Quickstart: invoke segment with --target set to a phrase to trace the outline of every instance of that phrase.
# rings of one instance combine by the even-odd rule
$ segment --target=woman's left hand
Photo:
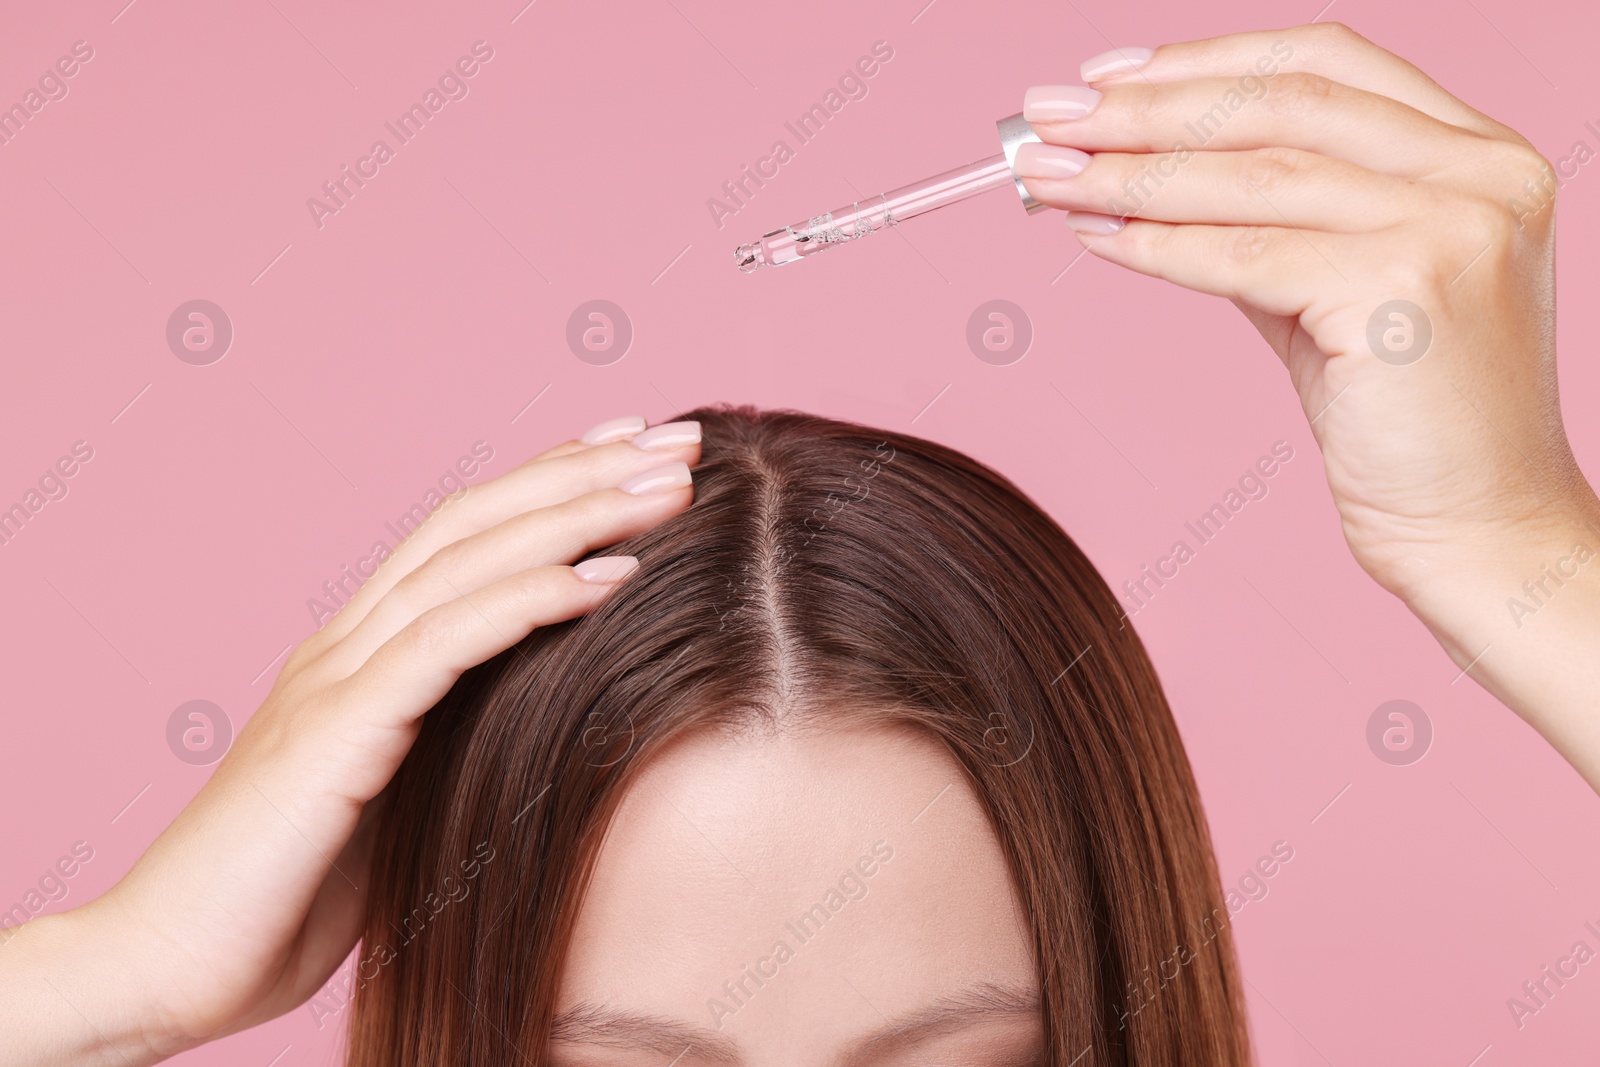
[[[1285,364],[1315,436],[1348,544],[1362,567],[1421,616],[1459,663],[1542,731],[1600,787],[1600,731],[1592,726],[1600,697],[1600,668],[1550,659],[1563,643],[1600,642],[1600,566],[1584,567],[1600,549],[1600,505],[1572,455],[1561,420],[1554,364],[1554,171],[1524,137],[1457,100],[1412,65],[1334,23],[1159,47],[1116,49],[1083,64],[1087,85],[1030,88],[1024,110],[1043,143],[1020,146],[1015,169],[1035,198],[1060,209],[1092,255],[1195,290],[1228,297],[1244,312]],[[1560,593],[1561,610],[1541,615],[1542,649],[1506,602],[1555,565],[1588,593]]]

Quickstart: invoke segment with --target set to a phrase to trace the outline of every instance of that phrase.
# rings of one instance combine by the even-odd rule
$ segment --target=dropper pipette
[[[1033,198],[1012,170],[1016,149],[1021,143],[1040,140],[1020,113],[996,122],[1002,152],[935,176],[765,234],[757,241],[737,247],[735,254],[737,267],[748,274],[762,267],[786,265],[836,245],[856,240],[924,213],[1006,185],[1016,187],[1029,214],[1048,206]]]

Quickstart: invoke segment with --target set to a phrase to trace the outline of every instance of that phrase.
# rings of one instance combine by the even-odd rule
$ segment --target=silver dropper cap
[[[1021,197],[1024,208],[1030,214],[1046,209],[1049,205],[1035,199],[1029,192],[1021,180],[1015,176],[1014,166],[1017,148],[1024,143],[1041,141],[1021,112],[997,121],[996,125],[1003,152],[1009,167],[1013,169],[1014,183]]]

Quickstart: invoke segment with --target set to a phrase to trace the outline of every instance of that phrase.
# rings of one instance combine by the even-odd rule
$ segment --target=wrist
[[[1531,724],[1600,790],[1600,640],[1600,508],[1591,492],[1562,507],[1547,506],[1535,519],[1506,524],[1486,536],[1460,539],[1445,553],[1426,561],[1427,579],[1412,584],[1401,597],[1434,634],[1459,668]]]
[[[1546,502],[1525,515],[1459,533],[1419,559],[1412,579],[1397,594],[1444,642],[1472,650],[1468,659],[1496,637],[1523,631],[1533,617],[1557,600],[1590,596],[1600,589],[1600,503],[1590,491],[1557,505]]]
[[[122,1067],[153,1064],[181,1050],[178,1043],[162,1037],[144,985],[128,954],[127,932],[118,928],[111,909],[95,901],[78,908],[34,919],[0,934],[0,1029],[9,1035],[0,1050],[0,1067],[46,1062],[79,1067]]]

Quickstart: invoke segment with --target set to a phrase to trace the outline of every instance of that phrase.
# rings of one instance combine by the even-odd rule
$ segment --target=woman
[[[657,427],[616,419],[467,494],[408,541],[337,617],[300,647],[207,786],[113,891],[83,907],[28,923],[0,951],[0,1063],[147,1063],[288,1011],[316,992],[358,941],[351,1062],[613,1064],[867,1060],[1008,1065],[1248,1063],[1239,992],[1198,801],[1165,703],[1110,594],[1061,532],[1000,477],[936,445],[808,417],[708,410]],[[1027,109],[1044,143],[1018,154],[1017,172],[1103,258],[1235,301],[1284,360],[1312,425],[1352,552],[1374,579],[1404,600],[1459,663],[1600,786],[1599,594],[1582,568],[1549,585],[1549,560],[1592,556],[1600,505],[1568,448],[1555,391],[1551,169],[1522,139],[1343,27],[1318,26],[1106,54],[1084,63],[1087,85],[1031,89]],[[1536,620],[1505,609],[1526,581],[1545,583]],[[1175,146],[1200,115],[1213,115],[1204,144]]]

